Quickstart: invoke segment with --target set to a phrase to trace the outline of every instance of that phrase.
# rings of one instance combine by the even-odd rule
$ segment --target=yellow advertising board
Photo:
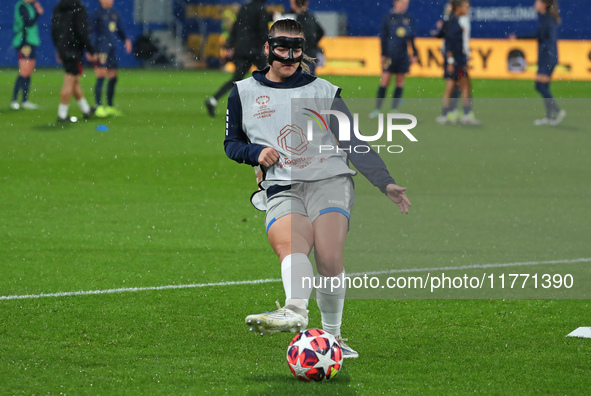
[[[518,79],[533,79],[537,71],[537,42],[533,40],[510,40],[472,39],[470,45],[470,75],[475,78]],[[381,74],[379,38],[373,37],[332,37],[323,39],[319,45],[323,48],[327,60],[325,65],[317,69],[318,74],[377,76]],[[562,40],[558,42],[559,56],[559,63],[553,75],[554,79],[571,80],[591,80],[591,41],[578,41]],[[433,38],[416,38],[416,44],[419,54],[419,62],[411,66],[410,76],[425,77],[443,77],[443,56],[441,52],[442,40]]]

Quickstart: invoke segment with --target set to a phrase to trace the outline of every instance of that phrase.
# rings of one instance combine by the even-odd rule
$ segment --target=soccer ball
[[[303,331],[295,336],[289,345],[287,352],[287,359],[291,372],[299,379],[308,382],[312,380],[318,382],[331,379],[338,373],[342,366],[343,358],[343,353],[338,343],[333,335],[320,329],[312,329]]]

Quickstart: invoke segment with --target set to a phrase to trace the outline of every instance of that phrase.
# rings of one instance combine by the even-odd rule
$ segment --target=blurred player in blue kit
[[[94,92],[96,107],[95,115],[98,117],[114,116],[121,115],[120,111],[114,107],[113,103],[116,85],[118,80],[117,73],[118,64],[116,54],[117,39],[124,41],[126,52],[129,54],[132,50],[132,42],[127,38],[121,23],[121,19],[118,14],[113,8],[114,0],[99,0],[100,6],[91,18],[91,32],[94,37],[94,44],[97,55],[97,60],[95,63],[96,80],[94,88]],[[107,102],[107,106],[103,105],[102,99],[103,87],[105,78],[108,79],[106,96]]]
[[[321,313],[323,329],[336,337],[343,350],[343,358],[355,358],[359,354],[347,345],[341,335],[341,328],[346,288],[343,258],[350,217],[355,198],[352,177],[355,173],[348,166],[349,159],[359,171],[397,205],[402,213],[408,213],[410,203],[405,193],[406,189],[397,185],[379,155],[353,134],[350,140],[337,141],[336,132],[330,130],[307,138],[298,125],[305,125],[308,119],[304,113],[296,110],[292,113],[292,98],[309,98],[312,107],[321,112],[319,103],[346,114],[350,121],[353,117],[340,98],[340,89],[327,81],[308,74],[304,59],[305,38],[302,26],[294,19],[280,19],[272,26],[265,47],[268,67],[254,72],[252,77],[237,83],[229,96],[224,146],[227,156],[239,163],[262,168],[265,176],[260,184],[261,189],[252,196],[263,195],[257,208],[266,211],[265,224],[268,239],[281,264],[281,273],[286,299],[283,307],[278,303],[278,310],[247,316],[246,323],[252,331],[262,335],[280,332],[295,332],[305,329],[308,324],[308,303],[313,287],[303,281],[314,279],[318,307]],[[316,277],[309,256],[313,248],[318,273]],[[326,152],[318,149],[329,146],[343,148]],[[350,148],[354,146],[363,146],[362,155]],[[330,125],[338,125],[337,119],[330,119]]]
[[[558,62],[557,33],[558,26],[561,22],[557,0],[536,0],[535,4],[535,8],[538,13],[539,19],[538,29],[536,37],[538,40],[538,70],[535,82],[535,88],[544,99],[544,103],[546,108],[546,117],[534,121],[534,124],[538,126],[545,125],[555,126],[562,122],[567,112],[559,108],[551,92],[550,87],[553,72]]]
[[[392,11],[387,15],[382,24],[380,35],[381,45],[381,61],[383,69],[377,94],[376,109],[370,113],[370,118],[375,118],[378,116],[390,82],[392,73],[396,75],[395,84],[395,89],[393,95],[392,110],[396,111],[400,104],[404,89],[406,75],[410,70],[411,63],[416,63],[418,54],[415,44],[415,30],[412,17],[407,12],[409,5],[409,0],[394,0]],[[412,59],[409,53],[409,45],[412,51]]]
[[[476,119],[473,110],[472,89],[470,79],[468,73],[468,61],[467,46],[465,42],[465,29],[460,22],[460,18],[469,13],[470,4],[470,0],[452,0],[450,14],[447,20],[444,21],[439,36],[444,38],[444,77],[446,81],[446,86],[443,100],[442,115],[436,119],[439,123],[457,122],[456,116],[450,117],[450,115],[455,113],[457,104],[452,98],[455,90],[459,86],[463,103],[464,114],[460,119],[461,124],[474,125],[480,125],[480,121]]]
[[[451,123],[455,123],[459,118],[458,103],[461,96],[461,90],[458,84],[456,82],[456,86],[451,96],[449,110],[442,111],[442,116],[437,117],[436,121],[442,124]],[[458,22],[463,30],[463,37],[464,51],[467,56],[468,62],[470,61],[470,50],[471,28],[471,22],[470,13],[458,17]],[[443,16],[444,16],[443,20],[437,22],[437,30],[432,32],[432,35],[438,37],[443,37],[443,33],[442,30],[444,22],[448,20],[452,9],[452,4],[450,2],[445,5]],[[445,47],[445,42],[442,46],[442,55],[445,57],[447,53]]]
[[[35,0],[18,0],[15,5],[13,33],[13,46],[18,53],[19,65],[19,74],[15,82],[10,109],[17,110],[22,107],[24,109],[36,109],[39,107],[28,100],[31,80],[31,76],[35,68],[36,62],[37,49],[40,44],[40,38],[38,24],[38,17],[44,13],[42,6]],[[18,95],[22,90],[22,104],[18,103]]]
[[[535,81],[535,89],[543,98],[546,111],[546,116],[540,119],[534,120],[534,125],[539,126],[548,125],[555,126],[561,123],[564,119],[566,115],[566,111],[560,108],[556,102],[551,92],[550,87],[552,79],[552,75],[558,63],[558,27],[561,21],[558,4],[557,0],[535,0],[534,7],[538,14],[538,27],[536,33],[529,35],[510,35],[511,39],[519,38],[522,39],[537,39],[538,43],[538,69]]]

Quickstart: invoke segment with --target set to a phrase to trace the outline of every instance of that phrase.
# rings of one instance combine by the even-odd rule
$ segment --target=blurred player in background
[[[267,12],[265,8],[265,0],[252,0],[240,8],[226,44],[227,50],[227,57],[232,58],[236,68],[232,78],[223,85],[213,96],[206,99],[205,104],[210,116],[215,117],[218,100],[231,90],[235,82],[243,79],[253,64],[259,69],[264,67],[266,63],[262,48],[265,42],[268,32],[268,25],[272,18]]]
[[[40,39],[38,25],[38,17],[44,13],[42,6],[35,0],[18,0],[15,5],[13,33],[13,38],[12,45],[18,51],[19,65],[19,73],[14,86],[11,104],[11,109],[17,110],[21,107],[25,109],[38,109],[37,105],[28,101],[31,80],[31,76],[35,68],[37,49],[40,44]],[[22,104],[18,104],[18,96],[22,90]]]
[[[321,67],[324,63],[324,57],[322,49],[320,48],[318,44],[324,35],[324,31],[316,19],[308,10],[309,0],[290,0],[291,10],[295,15],[295,19],[302,25],[306,39],[306,45],[304,53],[310,58],[318,61],[303,61],[309,66],[309,74],[314,75],[317,65]]]
[[[382,24],[380,35],[381,43],[381,60],[383,69],[377,94],[376,109],[370,113],[370,118],[374,118],[378,116],[388,87],[390,83],[391,75],[395,73],[395,89],[393,95],[392,110],[395,112],[400,104],[404,89],[406,75],[409,71],[411,62],[416,64],[418,53],[414,42],[415,36],[415,31],[412,17],[406,13],[409,6],[409,0],[394,0],[392,11],[387,15]],[[412,51],[412,59],[409,54],[409,45]]]
[[[324,330],[334,335],[340,344],[345,358],[358,358],[357,352],[347,346],[341,335],[341,328],[346,287],[343,257],[350,216],[354,201],[353,171],[348,167],[348,159],[365,176],[394,202],[404,214],[411,204],[405,194],[406,188],[397,186],[379,155],[365,143],[352,136],[351,140],[338,143],[334,134],[324,132],[308,141],[303,152],[294,152],[282,136],[285,130],[293,131],[299,129],[292,118],[291,97],[310,98],[353,117],[340,98],[340,89],[326,81],[304,72],[307,65],[303,64],[305,38],[302,26],[294,19],[280,19],[272,26],[265,48],[269,66],[253,73],[253,77],[237,83],[228,100],[225,146],[226,155],[236,162],[264,168],[265,178],[261,184],[267,203],[258,209],[266,210],[265,224],[269,241],[281,263],[281,273],[286,298],[284,308],[277,302],[278,310],[247,316],[246,323],[256,334],[272,334],[276,332],[295,332],[305,329],[308,324],[308,303],[313,286],[301,284],[305,279],[314,280],[314,272],[309,256],[313,247],[317,266],[316,296]],[[318,151],[319,146],[338,146],[344,149],[327,153]],[[353,145],[363,145],[362,155],[351,149]]]
[[[457,83],[456,86],[451,96],[449,108],[452,110],[445,115],[443,114],[437,118],[437,122],[445,124],[451,120],[452,123],[457,121],[459,117],[459,111],[457,110],[459,99],[461,96],[461,89]],[[470,50],[471,28],[471,23],[470,14],[468,14],[459,16],[458,21],[463,31],[464,47],[464,51],[467,56],[468,63],[470,60]],[[451,2],[446,4],[444,11],[444,16],[443,21],[438,21],[437,26],[439,31],[433,32],[433,35],[439,37],[444,37],[441,35],[443,23],[448,20],[451,13],[452,6]],[[442,45],[442,54],[445,58],[446,54],[445,45]]]
[[[95,68],[96,80],[94,88],[94,92],[96,107],[95,115],[99,117],[116,116],[121,115],[120,111],[114,107],[113,102],[116,85],[118,80],[117,73],[118,64],[116,54],[117,38],[123,40],[127,54],[131,53],[132,47],[131,40],[128,39],[121,25],[121,19],[116,11],[112,7],[115,0],[99,0],[100,6],[92,16],[90,25],[91,33],[95,39],[94,44],[98,59],[95,63]],[[103,86],[105,78],[108,79],[106,96],[107,102],[106,107],[102,103],[102,98]]]
[[[53,12],[51,29],[52,39],[57,51],[58,62],[62,63],[65,70],[65,75],[58,110],[57,122],[76,122],[77,118],[68,116],[70,98],[74,96],[85,119],[91,118],[93,111],[84,97],[80,83],[80,77],[83,73],[82,66],[83,55],[86,49],[88,61],[96,61],[95,51],[90,39],[88,17],[87,10],[79,0],[61,0],[54,8]]]
[[[536,0],[535,7],[539,17],[539,22],[537,34],[538,44],[538,70],[535,82],[536,89],[544,99],[546,110],[546,117],[534,121],[534,124],[538,126],[545,125],[555,126],[562,122],[566,115],[566,111],[559,108],[551,92],[550,87],[553,72],[558,62],[557,33],[558,26],[561,22],[557,0]]]
[[[460,24],[459,18],[468,14],[470,5],[469,0],[451,0],[451,11],[448,19],[444,21],[440,34],[444,39],[444,46],[445,50],[444,59],[444,77],[446,80],[446,88],[443,99],[442,115],[436,119],[440,123],[455,123],[457,119],[457,103],[451,100],[456,87],[459,86],[463,102],[464,115],[460,119],[461,124],[474,125],[480,125],[480,121],[475,118],[472,106],[472,100],[471,83],[468,74],[468,56],[466,51],[468,47],[465,42],[464,30]]]

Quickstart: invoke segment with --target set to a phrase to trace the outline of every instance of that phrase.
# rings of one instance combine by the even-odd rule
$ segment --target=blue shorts
[[[20,60],[24,59],[25,60],[35,60],[37,57],[37,46],[25,45],[24,45],[17,49],[18,55],[18,59]]]
[[[410,70],[410,61],[409,57],[403,57],[401,58],[386,58],[385,64],[383,66],[383,72],[387,72],[393,74],[407,74]]]
[[[545,75],[547,76],[551,76],[557,64],[553,62],[552,63],[540,62],[538,65],[538,70],[537,74]]]
[[[105,68],[110,69],[117,69],[118,65],[116,55],[116,50],[114,46],[98,46],[96,51],[97,55],[97,62],[95,62],[95,67]]]

